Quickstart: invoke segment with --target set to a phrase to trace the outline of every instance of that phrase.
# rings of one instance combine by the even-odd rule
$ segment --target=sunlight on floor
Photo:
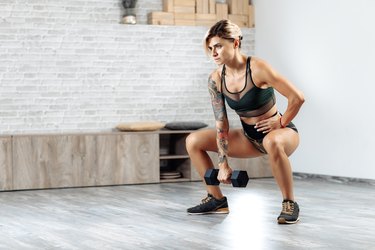
[[[257,249],[263,249],[264,244],[266,231],[264,227],[267,223],[265,223],[265,218],[268,212],[264,203],[264,198],[254,194],[242,194],[231,196],[230,205],[230,209],[234,211],[235,209],[236,216],[231,216],[231,212],[225,219],[220,226],[220,230],[225,236],[226,241],[224,245],[229,246],[233,249]]]

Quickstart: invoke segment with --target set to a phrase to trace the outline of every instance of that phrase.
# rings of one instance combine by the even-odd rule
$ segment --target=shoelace
[[[294,202],[288,201],[284,201],[282,204],[282,213],[290,215],[292,215],[294,210]]]
[[[205,198],[201,200],[201,205],[206,203],[210,201],[212,198],[213,197],[208,196],[206,197]]]

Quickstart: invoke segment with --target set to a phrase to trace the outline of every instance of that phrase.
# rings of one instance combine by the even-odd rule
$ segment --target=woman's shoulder
[[[254,56],[249,57],[251,58],[250,63],[251,68],[262,68],[267,67],[269,66],[267,62],[264,59]]]
[[[209,78],[216,82],[220,82],[221,81],[221,77],[222,71],[223,66],[220,66],[214,70],[210,73]]]

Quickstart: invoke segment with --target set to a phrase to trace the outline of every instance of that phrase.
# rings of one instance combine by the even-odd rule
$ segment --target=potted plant
[[[122,19],[122,23],[127,24],[136,24],[136,20],[135,7],[137,0],[122,0],[122,6],[124,7],[125,11],[125,12]]]

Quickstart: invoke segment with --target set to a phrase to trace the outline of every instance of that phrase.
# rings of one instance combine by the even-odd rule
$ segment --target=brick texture
[[[207,76],[216,67],[204,54],[202,47],[202,39],[208,27],[155,26],[146,25],[147,12],[161,10],[163,1],[137,1],[137,25],[121,25],[122,8],[120,2],[112,0],[59,1],[51,0],[0,0],[0,134],[57,132],[99,130],[110,130],[120,122],[154,120],[166,122],[175,121],[198,120],[214,125],[207,87]],[[251,55],[254,50],[254,29],[244,29],[243,51]],[[230,112],[234,125],[239,124],[237,116]]]

